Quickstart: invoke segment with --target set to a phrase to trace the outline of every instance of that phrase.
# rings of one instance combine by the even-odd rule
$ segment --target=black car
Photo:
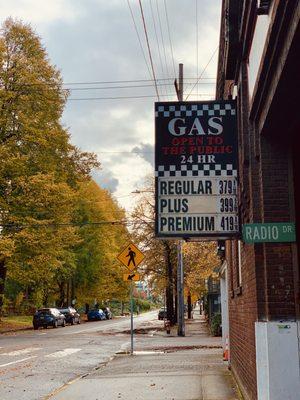
[[[167,312],[166,308],[163,307],[159,310],[158,315],[158,320],[163,320],[167,318]]]
[[[80,324],[81,320],[80,318],[80,314],[77,312],[75,308],[71,307],[66,307],[64,308],[59,308],[58,310],[65,316],[66,322],[72,325],[76,324],[74,323]]]
[[[60,313],[58,309],[54,308],[45,308],[41,309],[38,309],[35,313],[33,317],[33,327],[35,330],[41,327],[47,328],[48,326],[52,326],[53,328],[57,328],[59,324],[60,325],[64,327],[66,324],[65,316],[61,313]]]
[[[113,317],[112,313],[109,307],[105,307],[104,306],[103,311],[106,317],[106,319],[112,319]]]

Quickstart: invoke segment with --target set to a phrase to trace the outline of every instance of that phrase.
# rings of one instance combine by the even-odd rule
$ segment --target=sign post
[[[133,243],[129,243],[122,251],[117,257],[120,262],[126,267],[129,273],[123,274],[123,280],[129,282],[130,282],[130,319],[131,343],[130,354],[133,355],[134,349],[133,326],[133,281],[140,281],[140,275],[136,271],[136,269],[143,260],[145,256]]]
[[[130,354],[133,355],[134,348],[133,331],[133,283],[131,279],[130,286],[130,301],[131,319],[131,349]]]

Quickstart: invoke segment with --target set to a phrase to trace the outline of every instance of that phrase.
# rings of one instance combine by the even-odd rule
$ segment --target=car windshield
[[[69,311],[69,309],[65,308],[63,308],[58,310],[62,313],[68,313]]]
[[[39,315],[51,315],[51,310],[38,310],[37,313]]]

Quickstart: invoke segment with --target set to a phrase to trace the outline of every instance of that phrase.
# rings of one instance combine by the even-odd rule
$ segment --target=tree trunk
[[[188,302],[188,319],[192,319],[192,306],[191,299],[191,295],[189,292],[187,300]]]
[[[4,300],[4,294],[5,284],[7,269],[5,263],[5,259],[2,259],[0,262],[0,320],[2,316],[2,315]]]
[[[178,323],[178,292],[177,275],[177,269],[174,271],[176,271],[174,275],[174,288],[175,286],[174,297],[175,308],[174,317],[174,323]]]
[[[59,292],[59,307],[63,307],[65,302],[65,282],[58,282]]]

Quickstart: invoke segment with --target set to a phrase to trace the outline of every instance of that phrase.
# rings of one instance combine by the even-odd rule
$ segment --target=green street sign
[[[295,223],[254,223],[252,224],[243,224],[243,241],[248,244],[270,242],[296,242]]]

